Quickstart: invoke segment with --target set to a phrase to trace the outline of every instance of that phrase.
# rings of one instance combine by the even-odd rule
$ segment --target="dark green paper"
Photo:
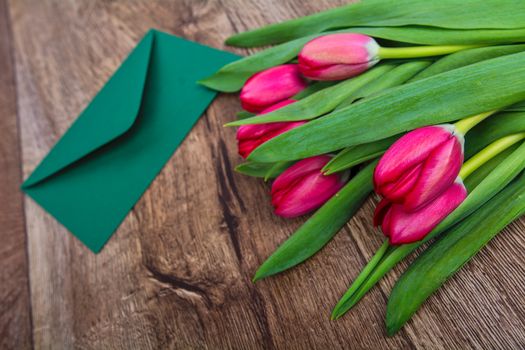
[[[121,66],[22,186],[23,190],[94,252],[98,253],[168,160],[215,96],[215,92],[197,84],[196,81],[211,74],[220,67],[237,59],[236,55],[211,48],[151,29]]]

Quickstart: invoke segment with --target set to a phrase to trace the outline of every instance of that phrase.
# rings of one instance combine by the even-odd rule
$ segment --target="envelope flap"
[[[142,100],[149,67],[152,48],[154,41],[154,31],[150,31],[141,41],[119,68],[81,114],[28,179],[24,183],[21,187],[26,188],[44,180],[122,135],[133,125],[141,107]]]

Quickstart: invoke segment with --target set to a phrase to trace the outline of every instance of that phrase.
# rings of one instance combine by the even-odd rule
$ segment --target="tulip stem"
[[[470,117],[460,120],[454,124],[456,131],[457,131],[464,135],[471,129],[482,121],[496,112],[496,110],[486,112]]]
[[[495,141],[486,147],[463,164],[463,165],[460,171],[459,176],[463,180],[485,163],[506,149],[518,142],[525,139],[525,132],[523,133],[519,133],[506,136]]]
[[[467,49],[473,48],[480,47],[480,45],[445,45],[441,46],[425,46],[403,47],[380,47],[379,50],[378,55],[380,59],[394,59],[415,58],[422,57],[439,56],[448,54]]]

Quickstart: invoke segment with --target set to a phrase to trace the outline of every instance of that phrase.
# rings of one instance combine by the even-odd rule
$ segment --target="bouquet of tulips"
[[[380,197],[370,224],[379,226],[386,237],[384,243],[344,294],[332,313],[333,320],[350,310],[392,267],[427,241],[425,249],[398,280],[389,298],[386,319],[388,335],[396,333],[429,296],[508,224],[525,213],[525,53],[525,32],[525,3],[511,0],[444,0],[438,1],[410,0],[369,0],[235,35],[226,41],[230,45],[246,47],[280,44],[225,66],[201,84],[225,93],[239,91],[243,110],[229,126],[236,126],[239,155],[246,160],[236,168],[240,173],[272,180],[271,201],[277,216],[290,217],[312,214],[307,221],[262,264],[255,274],[254,281],[274,275],[303,262],[321,249],[355,213],[373,190]]]

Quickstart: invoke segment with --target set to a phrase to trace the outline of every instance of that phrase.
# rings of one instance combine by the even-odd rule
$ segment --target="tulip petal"
[[[277,192],[287,188],[297,179],[306,176],[310,173],[320,172],[323,167],[331,160],[331,157],[327,155],[320,155],[301,160],[290,167],[286,170],[279,176],[275,180],[272,185],[272,195]]]
[[[301,70],[302,74],[310,79],[314,80],[333,81],[338,80],[342,80],[359,75],[380,61],[378,60],[374,60],[366,62],[357,64],[337,64],[326,66],[316,67],[312,67],[304,66]]]
[[[432,151],[450,138],[451,133],[449,128],[444,126],[429,126],[416,129],[406,134],[396,141],[384,154],[378,164],[374,173],[374,181],[378,184],[396,181],[401,175],[418,164],[424,161]]]
[[[452,184],[456,178],[460,170],[463,163],[463,147],[461,142],[454,136],[453,136],[439,147],[432,151],[424,163],[419,177],[417,182],[406,196],[404,202],[404,209],[408,211],[414,211],[424,206],[435,198]]]
[[[383,193],[387,196],[390,201],[395,202],[401,202],[406,194],[411,190],[418,180],[422,167],[420,163],[412,169],[408,171],[404,174],[395,182],[386,183],[385,185],[375,191],[381,194]]]
[[[374,227],[380,226],[384,220],[384,218],[386,214],[390,208],[391,204],[391,202],[386,199],[383,198],[377,205],[374,212],[373,223]]]
[[[293,165],[276,178],[272,186],[271,195],[275,213],[280,216],[287,217],[296,217],[307,213],[318,208],[342,188],[347,179],[347,173],[343,173],[328,175],[322,174],[321,170],[332,158],[327,155],[321,155],[301,160]]]
[[[339,64],[358,64],[365,63],[377,57],[379,47],[373,38],[362,34],[352,33],[341,33],[321,36],[312,40],[305,45],[298,56],[299,64],[312,67]]]
[[[326,176],[319,172],[311,176],[303,177],[300,181],[293,184],[285,194],[271,201],[275,208],[275,214],[280,216],[289,218],[303,215],[317,208],[323,204],[342,188],[344,183],[340,181],[339,176],[330,175]]]
[[[382,226],[385,235],[390,236],[390,243],[394,245],[411,243],[422,239],[438,224],[457,207],[461,204],[466,197],[467,192],[461,181],[457,181],[426,206],[415,212],[409,212],[405,211],[402,205],[396,204],[392,205],[384,220],[389,216],[389,224]]]
[[[249,78],[241,90],[240,97],[242,108],[250,112],[258,113],[272,106],[289,98],[306,88],[307,83],[301,75],[297,64],[285,64],[268,69],[258,73]]]

